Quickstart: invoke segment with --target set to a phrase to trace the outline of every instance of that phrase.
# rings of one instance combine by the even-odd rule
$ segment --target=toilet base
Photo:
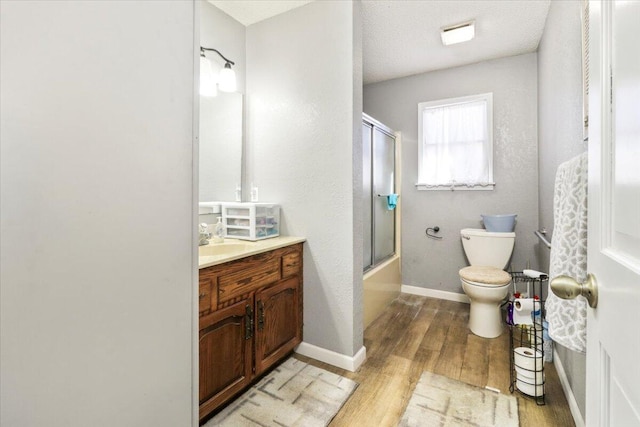
[[[474,334],[486,338],[494,338],[500,336],[504,329],[500,308],[501,304],[506,297],[509,291],[510,281],[501,285],[491,285],[489,286],[473,282],[468,282],[461,277],[461,281],[464,292],[469,297],[470,303],[470,308],[469,327]],[[511,279],[508,275],[507,280]]]
[[[470,306],[469,328],[474,335],[486,338],[495,338],[501,335],[504,329],[499,303],[491,302],[493,303],[475,302],[472,301]]]

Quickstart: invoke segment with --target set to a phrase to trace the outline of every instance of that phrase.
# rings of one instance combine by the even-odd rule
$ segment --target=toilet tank
[[[470,265],[492,266],[498,268],[503,269],[507,266],[512,254],[515,241],[515,232],[488,232],[484,229],[461,229],[461,238],[464,250]]]

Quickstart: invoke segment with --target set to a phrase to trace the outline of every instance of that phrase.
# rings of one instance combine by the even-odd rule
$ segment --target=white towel
[[[549,277],[552,279],[559,275],[571,276],[581,283],[585,281],[587,274],[587,152],[559,165],[556,175],[554,194],[554,229],[551,248]],[[584,353],[586,349],[586,322],[587,302],[585,298],[580,296],[573,300],[560,299],[549,290],[546,305],[546,318],[549,324],[549,334],[554,341],[572,350]]]

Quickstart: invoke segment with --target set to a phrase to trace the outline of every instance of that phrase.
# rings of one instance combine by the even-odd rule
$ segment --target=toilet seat
[[[461,281],[465,283],[470,286],[481,288],[492,289],[497,289],[503,287],[508,287],[510,284],[510,282],[501,285],[497,284],[488,284],[470,281],[461,278]]]
[[[511,281],[511,275],[503,270],[495,267],[485,266],[469,266],[462,268],[459,272],[460,278],[470,285],[493,288],[508,285]]]

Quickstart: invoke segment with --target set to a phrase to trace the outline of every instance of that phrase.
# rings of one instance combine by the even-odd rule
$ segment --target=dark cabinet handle
[[[264,305],[262,300],[258,300],[258,330],[261,331],[264,329],[264,320],[265,316],[264,309]]]
[[[253,330],[254,324],[253,311],[250,305],[246,305],[245,332],[245,339],[248,340],[252,338],[253,336]]]

